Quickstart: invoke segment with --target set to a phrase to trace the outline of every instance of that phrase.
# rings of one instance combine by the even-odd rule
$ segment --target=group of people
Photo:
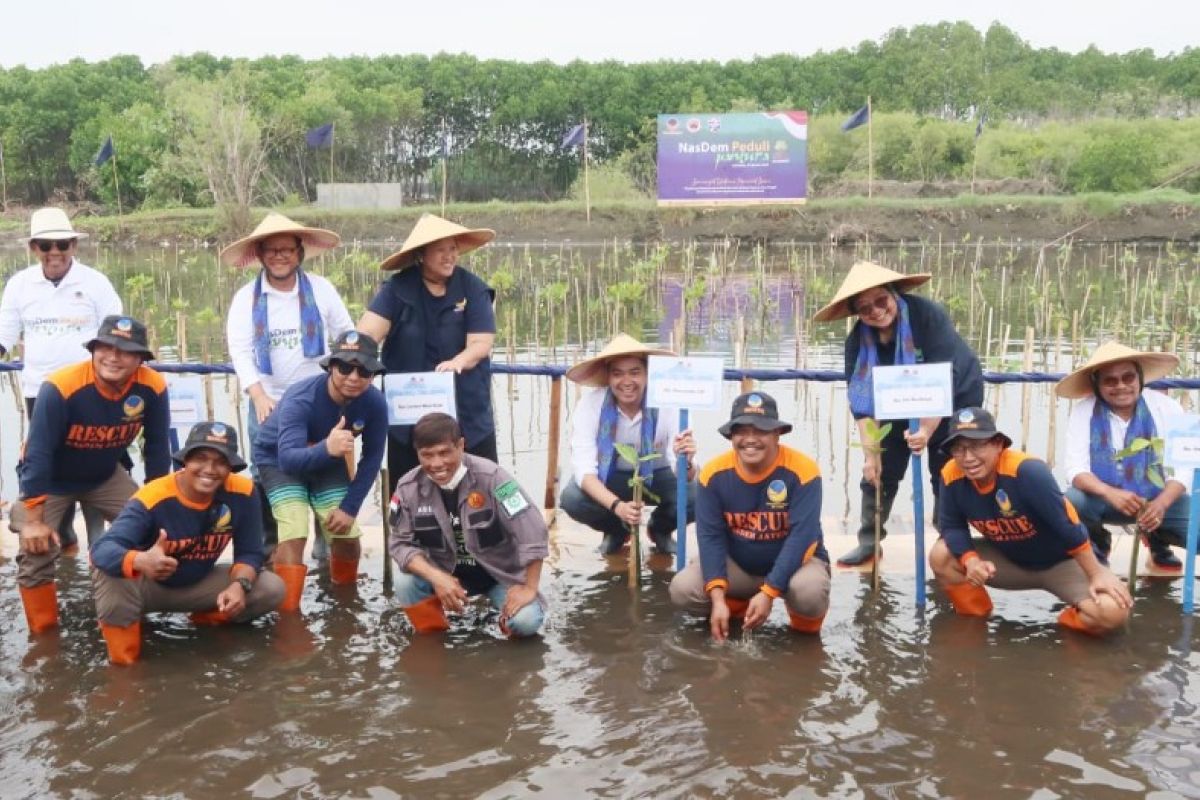
[[[76,547],[71,515],[77,502],[85,512],[97,615],[112,663],[129,664],[140,658],[142,615],[149,611],[186,611],[197,625],[243,622],[270,612],[298,613],[308,572],[303,553],[311,529],[333,584],[357,583],[361,533],[356,518],[386,458],[391,556],[399,567],[396,595],[416,632],[442,631],[473,595],[487,597],[506,636],[526,637],[539,631],[547,609],[539,589],[549,534],[541,510],[499,461],[490,388],[495,324],[492,289],[457,262],[461,254],[487,244],[496,234],[425,215],[380,269],[391,271],[356,326],[332,283],[304,268],[305,260],[339,246],[339,235],[271,213],[250,234],[220,251],[222,263],[258,271],[233,297],[227,323],[228,351],[248,403],[249,462],[239,452],[237,426],[218,420],[198,424],[173,448],[166,379],[145,362],[153,358],[146,326],[126,314],[106,277],[75,259],[80,234],[60,208],[34,212],[27,246],[38,262],[8,280],[0,300],[0,352],[22,343],[22,383],[31,424],[18,467],[20,494],[9,525],[19,535],[18,584],[30,631],[39,634],[58,625],[55,561]],[[940,306],[909,291],[930,279],[863,262],[854,266],[817,321],[858,317],[845,345],[849,403],[865,449],[859,543],[837,563],[854,567],[876,559],[875,520],[886,521],[912,452],[929,454],[938,540],[929,564],[958,613],[984,615],[992,611],[987,587],[1050,590],[1067,604],[1061,624],[1098,635],[1122,625],[1132,601],[1126,588],[1107,568],[1107,521],[1137,524],[1159,569],[1181,569],[1170,547],[1183,544],[1190,476],[1164,474],[1160,448],[1131,445],[1161,437],[1182,409],[1145,385],[1175,367],[1176,357],[1106,344],[1056,387],[1061,396],[1080,399],[1070,414],[1066,497],[1043,462],[1015,450],[984,408],[980,364]],[[560,500],[564,513],[599,533],[601,553],[616,555],[639,530],[646,512],[635,483],[653,500],[647,533],[659,553],[674,553],[678,504],[695,524],[700,555],[674,577],[669,592],[676,606],[706,617],[714,638],[727,638],[733,618],[750,630],[766,622],[775,599],[783,598],[792,629],[817,634],[829,606],[830,560],[821,535],[821,475],[816,461],[780,441],[792,428],[765,391],[740,394],[720,431],[732,449],[700,463],[693,433],[646,403],[648,356],[669,353],[620,334],[597,355],[571,367],[566,377],[586,388],[573,413],[571,476]],[[874,366],[951,362],[955,413],[871,440]],[[430,371],[454,372],[456,415],[428,414],[413,425],[392,424],[377,375]],[[145,483],[137,487],[128,449],[139,440]],[[687,471],[681,496],[674,465],[681,456]],[[217,561],[232,542],[233,564]]]

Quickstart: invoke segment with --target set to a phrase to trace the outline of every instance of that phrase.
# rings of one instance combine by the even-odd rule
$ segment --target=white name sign
[[[872,372],[875,410],[875,418],[880,420],[949,417],[953,410],[952,366],[948,361],[938,363],[875,367]]]
[[[1166,467],[1179,470],[1200,468],[1200,415],[1184,415],[1172,421],[1172,425],[1165,436],[1164,463]]]
[[[392,373],[384,377],[384,392],[387,403],[390,425],[413,425],[426,414],[441,412],[455,417],[454,372]]]
[[[696,410],[718,410],[720,406],[724,367],[722,359],[709,357],[685,358],[651,355],[648,360],[647,406],[654,408],[670,408]]]

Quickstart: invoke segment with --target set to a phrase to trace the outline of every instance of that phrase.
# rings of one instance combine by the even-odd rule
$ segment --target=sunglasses
[[[372,379],[373,373],[364,367],[340,361],[334,361],[333,366],[341,376],[349,376],[356,373],[361,379]]]
[[[1121,385],[1135,385],[1139,379],[1136,371],[1129,371],[1118,375],[1107,375],[1100,378],[1099,383],[1105,388],[1116,388]]]
[[[861,315],[870,313],[874,310],[883,311],[887,310],[891,301],[891,294],[883,294],[878,296],[872,301],[868,303],[860,302],[856,302],[852,310],[856,313]]]
[[[996,440],[993,438],[978,440],[970,440],[960,439],[954,442],[949,446],[948,451],[951,456],[955,458],[960,458],[969,453],[977,456]]]
[[[75,239],[66,239],[64,240],[33,240],[30,242],[31,246],[35,247],[43,253],[49,253],[52,249],[56,249],[60,252],[66,252],[74,246]]]

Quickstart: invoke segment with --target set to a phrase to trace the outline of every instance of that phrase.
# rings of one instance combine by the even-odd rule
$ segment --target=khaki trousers
[[[43,521],[52,530],[56,531],[65,513],[77,502],[100,512],[106,522],[112,522],[138,487],[126,470],[118,465],[110,479],[85,492],[60,495],[47,495],[43,510]],[[61,551],[60,546],[51,539],[49,550],[41,554],[29,554],[20,549],[16,558],[18,566],[18,584],[23,587],[30,588],[54,581],[55,575],[55,565]],[[10,530],[19,534],[23,530],[25,519],[24,504],[18,501],[13,508],[10,521]]]
[[[136,578],[116,578],[94,567],[91,569],[98,620],[103,624],[124,627],[139,621],[144,613],[164,611],[184,612],[211,611],[217,609],[217,596],[232,584],[230,564],[217,564],[208,575],[190,586],[176,587],[167,586],[144,576]],[[274,572],[264,571],[259,574],[246,601],[245,610],[232,622],[245,622],[276,609],[284,598],[284,583]]]

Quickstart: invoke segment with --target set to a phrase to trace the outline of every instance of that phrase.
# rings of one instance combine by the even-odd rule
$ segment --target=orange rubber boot
[[[1078,610],[1075,607],[1071,606],[1062,611],[1058,618],[1058,623],[1064,627],[1083,633],[1090,636],[1101,637],[1105,635],[1105,631],[1090,626],[1085,623],[1079,614]]]
[[[749,601],[745,599],[726,596],[725,601],[728,608],[729,608],[731,617],[740,619],[744,617],[748,608]]]
[[[30,633],[37,634],[58,626],[57,592],[55,583],[51,581],[31,588],[23,587],[19,589]]]
[[[106,642],[110,663],[118,665],[131,665],[137,662],[140,656],[141,642],[140,632],[141,624],[140,621],[123,627],[99,623]]]
[[[278,609],[282,612],[299,612],[301,598],[308,569],[304,564],[277,564],[273,567],[276,573],[283,581],[285,585],[285,596]]]
[[[792,629],[799,632],[809,634],[819,634],[823,622],[824,616],[816,617],[808,617],[797,614],[788,609],[789,623]]]
[[[443,606],[436,596],[430,596],[413,605],[403,608],[417,634],[432,633],[448,630],[448,625]]]
[[[331,556],[329,568],[331,582],[339,585],[356,584],[358,575],[358,559],[343,559]]]
[[[988,592],[984,587],[978,587],[964,582],[955,584],[949,584],[944,587],[957,613],[961,615],[987,617],[994,608]]]

